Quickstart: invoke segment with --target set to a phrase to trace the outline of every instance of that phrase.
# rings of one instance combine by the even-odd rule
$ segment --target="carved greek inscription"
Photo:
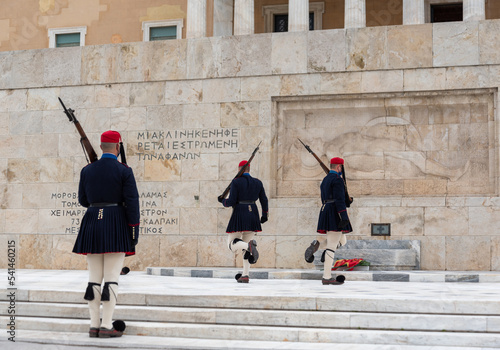
[[[239,141],[239,129],[216,128],[218,129],[192,129],[157,131],[146,131],[137,133],[137,154],[140,160],[194,160],[200,157],[201,153],[210,153],[223,151],[238,151]]]
[[[171,214],[169,210],[162,207],[162,199],[167,197],[167,192],[151,192],[139,192],[139,200],[141,221],[140,226],[140,233],[145,234],[164,234],[168,226],[175,226],[179,224],[179,218],[175,215]],[[50,210],[50,216],[56,220],[62,220],[61,224],[62,232],[66,234],[78,234],[82,219],[87,209],[79,205],[77,192],[59,192],[57,193],[52,193],[50,197],[52,200],[56,199],[56,208]]]
[[[167,198],[167,192],[144,192],[140,193],[141,222],[140,229],[140,234],[164,234],[165,233],[166,226],[173,226],[178,225],[179,220],[176,216],[171,214],[168,209],[162,207],[162,199]]]
[[[81,219],[87,210],[78,203],[78,196],[77,192],[58,192],[56,193],[52,193],[50,198],[53,200],[56,199],[56,209],[50,209],[50,217],[53,217],[55,219],[63,217],[65,222],[63,229],[65,234],[77,234],[80,227]]]

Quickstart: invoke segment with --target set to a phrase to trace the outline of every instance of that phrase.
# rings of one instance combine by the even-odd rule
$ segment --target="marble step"
[[[447,314],[486,315],[495,316],[500,315],[500,303],[495,299],[484,299],[426,298],[410,290],[400,294],[389,294],[385,296],[372,296],[370,290],[358,290],[355,295],[349,296],[340,295],[333,298],[326,295],[325,297],[317,296],[270,295],[264,297],[260,295],[247,295],[243,298],[239,295],[203,295],[201,291],[194,291],[195,294],[170,295],[135,293],[126,292],[120,293],[119,304],[124,305],[139,305],[157,306],[247,309],[321,311],[368,312],[380,312],[418,314]],[[19,290],[16,296],[16,301],[71,303],[84,304],[83,292],[52,290],[37,290],[23,291]],[[7,301],[7,290],[0,290],[0,300]],[[333,288],[331,294],[335,293]]]
[[[439,332],[372,330],[336,329],[320,329],[312,327],[283,327],[228,325],[218,325],[175,323],[143,322],[127,322],[126,335],[139,335],[151,337],[166,337],[212,339],[238,340],[282,342],[304,342],[366,344],[437,346],[497,348],[500,346],[500,333],[482,333],[478,337],[478,333],[464,332]],[[19,330],[29,330],[86,333],[88,329],[88,320],[48,318],[19,317],[15,319]],[[0,317],[0,322],[7,322],[7,317]]]
[[[103,348],[107,349],[112,346],[114,348],[141,349],[172,349],[181,350],[185,349],[196,350],[223,350],[231,349],[252,350],[271,349],[278,350],[282,349],[295,350],[332,350],[332,344],[328,343],[306,342],[286,342],[243,340],[200,339],[192,338],[168,337],[137,336],[128,334],[120,338],[109,339],[89,338],[87,333],[40,331],[23,330],[21,338],[17,338],[17,343],[5,344],[0,343],[0,347],[4,350],[15,350],[21,348],[27,350],[40,350],[65,349],[64,345],[94,349]],[[360,344],[346,343],[342,344],[336,343],[334,350],[429,350],[429,346],[395,345]],[[433,346],[431,350],[456,350],[456,347],[438,346]],[[485,348],[473,347],[460,347],[460,350],[480,350]]]
[[[163,322],[201,324],[278,326],[353,329],[413,330],[425,331],[482,332],[500,332],[500,316],[458,315],[381,313],[324,311],[255,310],[200,308],[135,306],[117,305],[114,315],[115,319],[121,319],[127,321]],[[88,306],[83,304],[34,303],[20,302],[16,306],[16,316],[21,317],[44,317],[78,319],[88,320]],[[1,302],[0,310],[7,310],[8,304]]]

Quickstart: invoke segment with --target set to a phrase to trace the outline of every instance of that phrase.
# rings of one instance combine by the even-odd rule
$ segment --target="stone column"
[[[235,0],[234,3],[235,8],[234,11],[234,35],[245,35],[254,34],[254,0]]]
[[[187,17],[186,34],[186,38],[197,38],[206,37],[206,0],[188,0],[187,5]]]
[[[472,21],[485,20],[485,0],[463,0],[463,21]]]
[[[403,0],[403,25],[424,24],[425,22],[425,11],[424,0]]]
[[[309,0],[289,0],[288,26],[288,32],[309,31]]]
[[[366,5],[365,0],[345,0],[345,23],[344,28],[355,28],[366,27]]]
[[[229,36],[233,35],[233,0],[214,0],[213,26],[213,36]]]

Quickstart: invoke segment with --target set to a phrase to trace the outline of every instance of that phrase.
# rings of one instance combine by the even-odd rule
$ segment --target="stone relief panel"
[[[497,193],[494,170],[491,159],[494,148],[495,133],[493,128],[494,102],[493,92],[487,90],[469,91],[361,95],[297,98],[276,100],[278,167],[277,196],[317,196],[319,183],[325,174],[314,157],[301,145],[299,138],[313,150],[327,166],[331,157],[340,156],[346,160],[346,172],[350,194],[362,196],[377,195],[426,196],[441,195],[492,195]]]

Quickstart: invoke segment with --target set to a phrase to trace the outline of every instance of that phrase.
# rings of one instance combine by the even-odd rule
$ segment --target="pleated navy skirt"
[[[237,204],[233,207],[233,211],[226,230],[227,233],[239,232],[246,231],[261,232],[262,230],[260,221],[259,212],[256,204]]]
[[[94,207],[89,207],[84,215],[76,241],[73,249],[73,253],[82,254],[124,253],[128,256],[136,254],[127,222],[124,207],[120,206],[114,207],[106,207],[102,208]]]
[[[317,228],[318,233],[324,234],[328,231],[342,231],[343,233],[347,233],[352,232],[352,228],[350,223],[342,230],[338,229],[338,225],[341,219],[340,216],[336,210],[334,203],[327,203],[322,206],[319,216]]]

